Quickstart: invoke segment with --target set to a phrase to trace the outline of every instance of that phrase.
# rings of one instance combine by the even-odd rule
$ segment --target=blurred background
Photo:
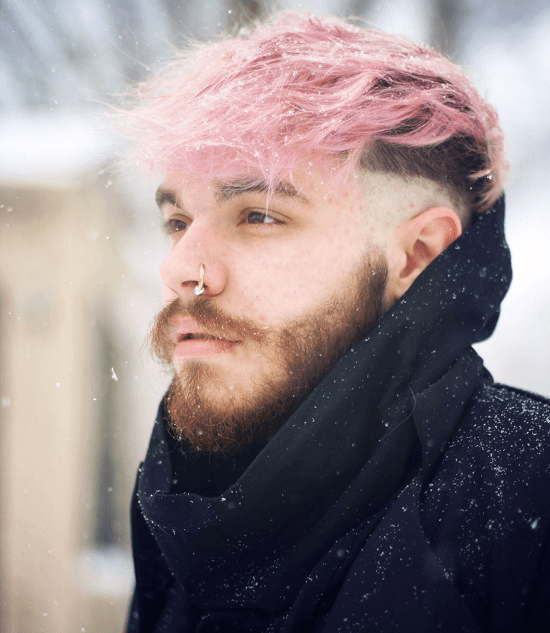
[[[515,278],[494,337],[478,349],[497,380],[550,396],[550,222],[547,203],[550,187],[550,0],[314,0],[307,2],[223,0],[0,0],[0,633],[122,632],[134,576],[129,549],[128,508],[137,465],[144,454],[157,405],[169,378],[152,363],[143,347],[149,323],[162,304],[157,271],[166,248],[152,194],[157,184],[109,169],[116,141],[104,128],[105,95],[118,93],[170,57],[171,47],[184,45],[189,38],[202,39],[276,8],[358,16],[378,27],[435,46],[463,65],[482,93],[500,112],[513,168],[508,187],[508,236],[514,258]]]

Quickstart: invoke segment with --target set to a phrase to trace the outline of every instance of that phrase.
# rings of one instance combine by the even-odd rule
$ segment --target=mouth
[[[241,341],[227,338],[223,336],[224,332],[220,332],[221,336],[207,331],[203,331],[200,325],[192,317],[177,317],[172,321],[173,329],[172,334],[174,347],[173,358],[179,361],[202,357],[219,357],[221,353],[228,353],[240,345]]]
[[[175,340],[174,359],[181,362],[187,359],[193,359],[209,357],[219,357],[220,354],[230,352],[241,342],[236,340],[232,340],[198,331],[180,331]]]
[[[227,339],[198,332],[187,332],[189,333],[181,334],[178,338],[178,343],[183,341],[194,340],[204,340],[225,341],[234,343],[239,341],[230,341]]]
[[[213,339],[214,337],[209,336],[205,334],[197,333],[187,333],[182,335],[178,338],[178,342],[183,341],[201,339]]]

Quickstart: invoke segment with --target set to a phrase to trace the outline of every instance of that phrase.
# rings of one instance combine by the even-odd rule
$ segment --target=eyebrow
[[[237,196],[252,193],[267,193],[275,196],[293,198],[309,205],[309,200],[297,191],[297,190],[291,183],[284,181],[280,181],[276,186],[272,187],[265,181],[256,179],[242,179],[226,182],[221,182],[217,184],[216,198],[220,201],[227,201]]]
[[[168,203],[176,207],[181,208],[178,199],[176,192],[174,190],[166,188],[161,185],[158,188],[155,195],[155,201],[158,206],[161,210],[164,203]]]
[[[273,189],[266,181],[254,179],[242,179],[226,182],[218,182],[215,186],[216,190],[215,195],[217,202],[227,201],[238,196],[253,193],[269,193],[275,196],[293,198],[305,204],[310,204],[310,202],[306,197],[299,193],[295,187],[290,183],[281,180]],[[158,188],[155,195],[155,201],[158,207],[162,210],[163,204],[167,203],[178,208],[183,210],[182,206],[175,190],[167,188],[161,185]]]

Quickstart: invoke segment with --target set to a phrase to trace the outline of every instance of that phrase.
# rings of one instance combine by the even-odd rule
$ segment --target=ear
[[[445,249],[462,234],[462,228],[460,220],[455,211],[448,207],[435,207],[427,210],[397,226],[390,241],[388,250],[389,274],[388,292],[390,300],[394,302],[404,294],[423,270]]]

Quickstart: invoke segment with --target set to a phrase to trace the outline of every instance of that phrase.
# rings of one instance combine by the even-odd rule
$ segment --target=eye
[[[169,236],[186,230],[189,226],[189,224],[183,220],[176,218],[170,218],[163,223],[163,229],[165,233]]]
[[[248,210],[245,215],[243,222],[245,224],[282,224],[283,222],[277,219],[268,213],[264,210]]]

